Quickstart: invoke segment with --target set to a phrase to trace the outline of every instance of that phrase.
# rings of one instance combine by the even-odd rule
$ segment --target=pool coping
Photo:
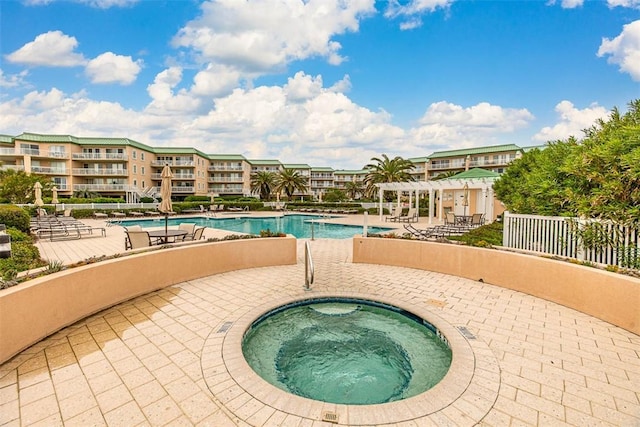
[[[499,365],[493,353],[486,344],[462,327],[456,327],[426,307],[398,298],[365,293],[343,292],[323,292],[311,291],[299,296],[287,296],[274,299],[254,307],[235,319],[229,319],[209,334],[203,347],[201,365],[205,382],[215,398],[222,402],[238,418],[251,424],[251,414],[244,415],[242,409],[245,405],[249,407],[265,405],[277,411],[316,421],[323,421],[323,416],[328,412],[336,416],[338,425],[365,425],[398,423],[413,420],[421,420],[439,424],[444,420],[463,419],[470,424],[478,423],[492,408],[497,398],[500,387],[500,376]],[[321,402],[291,394],[270,384],[255,373],[245,360],[242,351],[242,340],[245,333],[258,317],[280,306],[315,298],[352,298],[375,301],[394,306],[414,314],[428,321],[445,336],[452,350],[452,362],[449,371],[437,385],[423,393],[403,400],[375,405],[346,405]],[[243,403],[240,407],[230,404],[231,400]],[[236,386],[229,387],[229,381]]]

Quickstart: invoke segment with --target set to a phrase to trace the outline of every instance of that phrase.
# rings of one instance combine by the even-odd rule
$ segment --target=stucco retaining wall
[[[22,350],[64,327],[113,305],[152,291],[185,281],[234,270],[259,267],[296,264],[296,239],[292,237],[280,238],[267,238],[205,243],[142,253],[71,269],[31,280],[0,292],[0,363],[4,362]]]
[[[409,267],[458,276],[518,291],[558,303],[603,320],[640,335],[640,280],[632,277],[551,259],[503,251],[450,244],[394,239],[354,237],[353,242],[353,262]]]

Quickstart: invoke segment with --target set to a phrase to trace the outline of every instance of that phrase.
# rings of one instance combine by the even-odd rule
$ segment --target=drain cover
[[[322,421],[333,423],[338,423],[338,414],[335,413],[330,411],[323,411],[322,414]]]

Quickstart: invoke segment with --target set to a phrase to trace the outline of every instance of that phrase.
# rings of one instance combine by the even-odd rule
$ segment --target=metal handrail
[[[313,260],[311,255],[309,242],[305,242],[305,284],[304,286],[305,290],[310,290],[310,286],[314,281],[314,265]]]

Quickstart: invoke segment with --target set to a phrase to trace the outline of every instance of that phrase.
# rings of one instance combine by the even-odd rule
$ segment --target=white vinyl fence
[[[629,268],[640,269],[640,231],[630,227],[602,221],[563,217],[551,217],[531,215],[515,214],[505,212],[503,216],[503,247],[565,257],[593,263]]]

